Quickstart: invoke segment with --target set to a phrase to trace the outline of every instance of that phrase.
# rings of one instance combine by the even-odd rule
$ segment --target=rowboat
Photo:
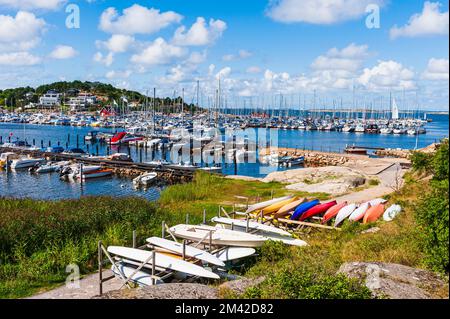
[[[157,173],[151,172],[150,172],[137,177],[134,179],[133,180],[133,184],[136,186],[141,186],[139,185],[146,186],[147,186],[154,182],[158,176]]]
[[[187,245],[185,247],[185,256],[192,257],[205,262],[219,266],[226,266],[223,262],[213,255],[203,250]],[[179,243],[162,238],[156,237],[151,237],[146,240],[149,244],[166,249],[172,252],[182,255],[183,253],[183,245]]]
[[[340,224],[355,211],[356,207],[356,204],[354,203],[346,206],[341,209],[336,216],[334,227],[336,227]]]
[[[105,177],[112,175],[113,171],[112,169],[101,169],[103,170],[99,170],[85,173],[82,174],[82,178],[85,179],[91,179]],[[80,178],[80,174],[78,174],[77,176],[78,180]]]
[[[276,198],[268,201],[262,202],[249,206],[247,210],[244,212],[247,214],[252,212],[258,210],[262,209],[271,205],[282,201],[288,199],[292,197],[293,196],[286,196],[284,197]]]
[[[259,247],[263,245],[266,240],[264,237],[243,232],[235,231],[227,229],[219,228],[203,225],[199,226],[180,224],[169,229],[176,237],[187,239],[198,242],[202,240],[206,243],[209,243],[210,238],[209,237],[211,233],[211,242],[213,245],[247,247]]]
[[[314,216],[318,215],[323,214],[327,211],[332,207],[338,204],[337,203],[336,201],[335,201],[331,201],[333,202],[330,202],[318,205],[313,207],[301,215],[299,220],[302,221]]]
[[[273,226],[266,225],[252,221],[248,221],[248,225],[246,220],[240,220],[228,218],[220,217],[215,217],[211,219],[212,222],[220,224],[231,225],[235,226],[239,228],[244,229],[248,226],[248,229],[261,231],[267,233],[272,233],[290,237],[292,236],[289,232]]]
[[[292,216],[291,215],[291,220],[298,220],[301,215],[308,210],[317,205],[321,202],[320,201],[316,199],[316,200],[311,201],[300,205],[296,208]]]
[[[156,252],[154,261],[152,259],[152,252],[144,250],[124,247],[114,246],[109,246],[107,249],[108,252],[117,256],[137,261],[143,263],[147,261],[147,264],[151,264],[154,262],[155,266],[180,272],[192,275],[206,278],[219,279],[220,277],[216,274],[199,266],[193,264],[188,262],[167,256],[161,253]]]
[[[371,207],[370,203],[367,202],[362,204],[356,209],[355,209],[353,213],[349,216],[349,220],[354,221],[358,221],[362,219],[366,213],[369,208]]]
[[[295,210],[298,206],[302,204],[307,200],[306,198],[302,198],[302,199],[297,200],[287,204],[282,207],[276,212],[273,215],[274,218],[280,218],[285,216],[289,214],[290,212]]]
[[[324,215],[322,220],[322,224],[324,224],[336,216],[343,207],[347,206],[347,202],[343,202],[330,208]]]
[[[385,205],[383,204],[378,204],[378,205],[370,207],[367,211],[363,219],[363,222],[364,224],[374,222],[378,220],[381,217],[385,210]]]
[[[387,221],[391,221],[400,213],[402,209],[400,205],[395,205],[395,204],[391,206],[384,212],[383,216],[383,220]]]

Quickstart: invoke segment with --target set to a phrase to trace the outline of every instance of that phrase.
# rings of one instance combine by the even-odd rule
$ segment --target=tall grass
[[[65,269],[68,264],[77,264],[82,274],[90,273],[96,269],[97,242],[102,239],[106,245],[130,245],[132,241],[132,231],[136,229],[139,242],[143,242],[146,237],[159,234],[162,220],[166,220],[172,223],[181,222],[181,216],[172,215],[168,217],[153,204],[144,199],[136,198],[87,197],[77,200],[69,200],[54,202],[38,201],[27,199],[0,199],[0,298],[20,297],[29,295],[44,287],[48,287],[64,281],[66,276]]]

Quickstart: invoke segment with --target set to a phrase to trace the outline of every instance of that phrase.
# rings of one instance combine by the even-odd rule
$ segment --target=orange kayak
[[[369,208],[364,216],[363,221],[364,224],[374,222],[378,220],[383,214],[385,210],[385,206],[384,204],[380,204]]]
[[[305,198],[303,198],[287,204],[282,207],[276,212],[273,215],[274,218],[279,218],[283,217],[287,215],[291,212],[295,210],[295,208],[303,203],[308,199]]]
[[[327,210],[323,217],[322,222],[323,225],[336,216],[343,207],[347,206],[347,202],[344,202],[333,206]]]

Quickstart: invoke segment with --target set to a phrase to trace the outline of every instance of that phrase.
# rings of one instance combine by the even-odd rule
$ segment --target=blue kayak
[[[294,212],[290,219],[293,220],[298,220],[303,213],[304,213],[313,207],[321,203],[320,202],[318,199],[308,202],[302,204],[297,207]]]

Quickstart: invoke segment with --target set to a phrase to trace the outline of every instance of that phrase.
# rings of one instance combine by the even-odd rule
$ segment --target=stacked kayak
[[[354,221],[358,221],[362,219],[363,219],[367,211],[371,206],[369,202],[367,202],[362,204],[349,216],[349,220]]]
[[[302,214],[306,212],[310,209],[320,204],[320,201],[316,199],[317,200],[315,200],[308,202],[302,204],[297,207],[291,217],[291,220],[298,220],[301,216]]]
[[[364,216],[363,221],[364,224],[374,222],[378,220],[383,214],[385,210],[385,205],[383,204],[378,204],[378,205],[370,207]]]
[[[303,221],[314,216],[320,215],[325,213],[327,211],[332,207],[338,204],[337,203],[336,201],[335,201],[317,205],[311,208],[301,215],[300,219],[298,220]]]
[[[336,216],[343,207],[347,206],[347,202],[343,202],[330,208],[324,215],[322,220],[322,224],[324,224]]]
[[[353,203],[343,207],[344,208],[341,208],[336,216],[334,227],[336,227],[340,224],[355,211],[356,207],[356,204]]]
[[[276,212],[273,215],[274,218],[280,218],[284,217],[295,210],[299,205],[303,204],[306,200],[306,198],[302,198],[294,201],[290,203],[285,205],[282,207]]]

